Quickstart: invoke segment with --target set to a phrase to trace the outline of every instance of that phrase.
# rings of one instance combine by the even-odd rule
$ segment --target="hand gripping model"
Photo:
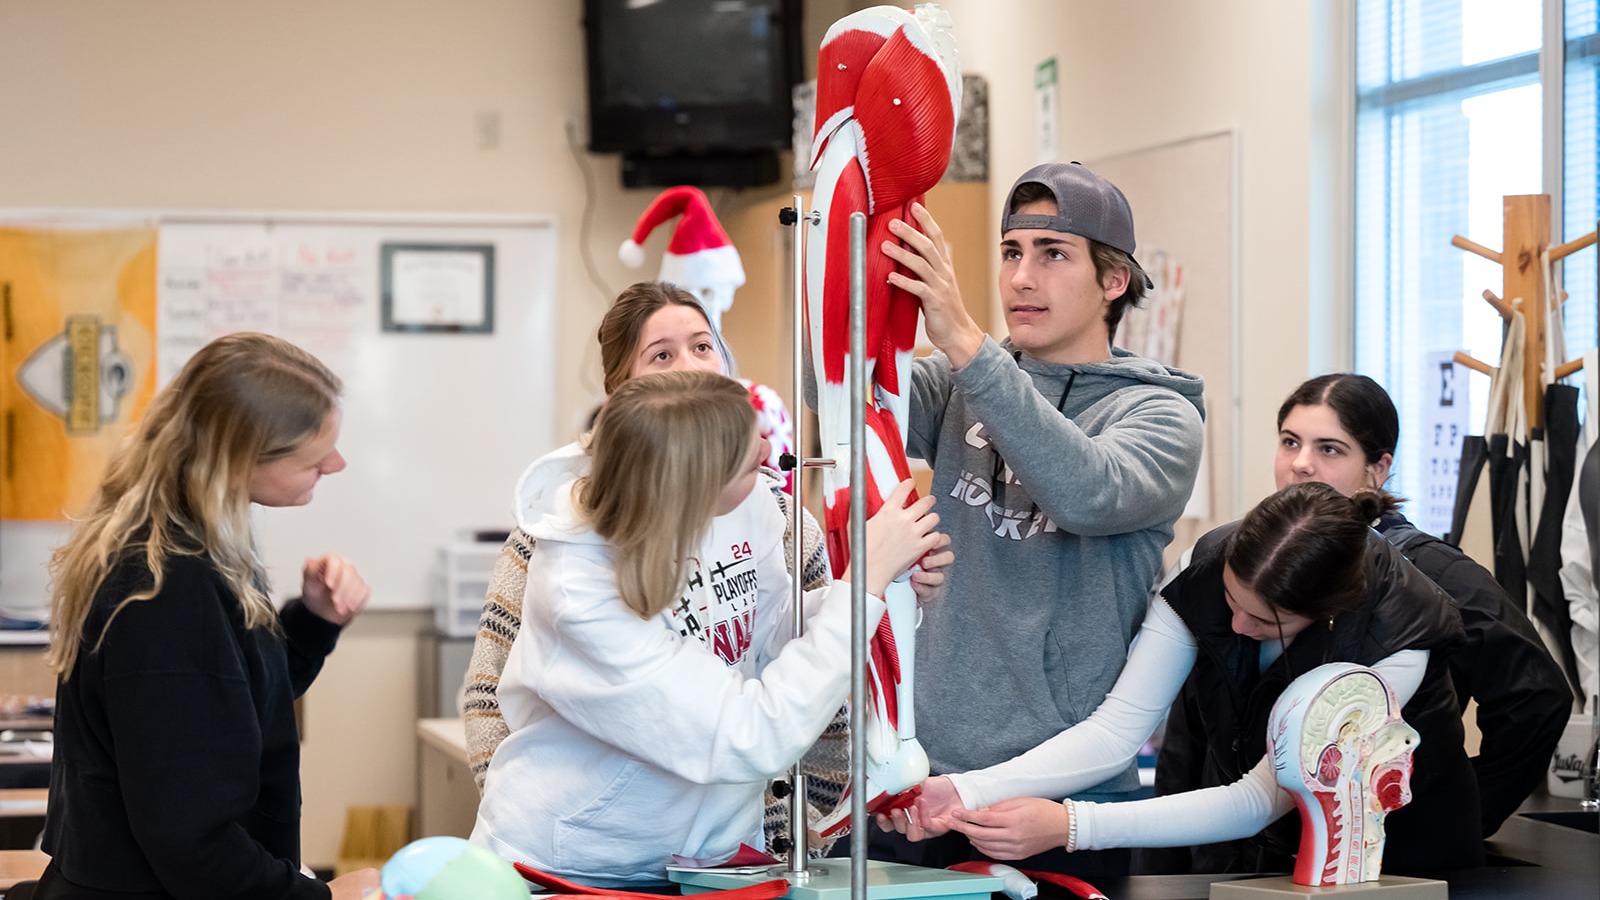
[[[866,355],[870,395],[866,400],[866,511],[870,517],[899,482],[910,477],[904,447],[909,405],[911,361],[920,307],[917,298],[886,283],[894,263],[878,250],[883,241],[898,241],[888,230],[892,219],[912,220],[908,208],[942,177],[950,158],[960,100],[960,78],[947,14],[930,3],[911,12],[886,5],[865,9],[837,21],[825,35],[819,56],[812,168],[817,177],[812,203],[821,217],[805,256],[805,299],[822,455],[835,463],[824,475],[825,530],[836,577],[848,561],[849,460],[849,217],[857,211],[866,214]],[[928,759],[915,737],[911,667],[917,614],[915,594],[903,578],[887,591],[888,612],[870,643],[867,745],[867,810],[878,812],[909,804],[915,794],[901,794],[928,776]],[[849,804],[843,803],[818,826],[825,836],[837,835],[848,827]]]
[[[1303,886],[1327,886],[1379,880],[1385,836],[1385,815],[1409,802],[1413,753],[1419,741],[1418,733],[1400,718],[1400,704],[1389,685],[1372,669],[1350,663],[1330,663],[1316,668],[1294,680],[1278,699],[1269,716],[1268,739],[1278,784],[1290,792],[1301,815],[1301,839],[1292,881]]]

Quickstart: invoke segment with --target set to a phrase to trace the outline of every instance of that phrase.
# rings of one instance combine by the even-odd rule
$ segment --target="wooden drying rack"
[[[1542,370],[1546,349],[1545,314],[1534,305],[1543,303],[1546,296],[1545,271],[1541,258],[1546,249],[1552,263],[1595,243],[1598,239],[1595,231],[1568,243],[1550,247],[1551,199],[1548,194],[1510,195],[1504,197],[1504,242],[1502,251],[1494,251],[1458,235],[1452,238],[1452,245],[1481,256],[1502,266],[1503,288],[1500,297],[1486,289],[1482,297],[1508,322],[1514,311],[1522,310],[1524,315],[1523,389],[1529,429],[1541,427],[1545,379]],[[1498,368],[1457,350],[1453,361],[1471,369],[1493,377]],[[1579,358],[1558,365],[1549,380],[1560,380],[1582,369],[1583,361]],[[1556,303],[1564,303],[1567,297],[1563,291]]]

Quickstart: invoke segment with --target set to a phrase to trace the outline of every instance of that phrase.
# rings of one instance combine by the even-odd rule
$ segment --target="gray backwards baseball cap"
[[[1131,208],[1125,196],[1117,187],[1076,162],[1043,164],[1033,167],[1020,176],[1009,191],[1005,203],[1001,229],[1002,236],[1013,229],[1042,229],[1078,235],[1122,251],[1132,258],[1136,246]],[[1022,214],[1012,213],[1013,198],[1020,185],[1037,182],[1049,189],[1056,198],[1058,209],[1055,215]],[[1154,285],[1135,261],[1147,289]]]

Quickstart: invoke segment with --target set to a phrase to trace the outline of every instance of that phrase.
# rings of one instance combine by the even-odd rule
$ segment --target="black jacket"
[[[36,898],[99,898],[112,891],[124,899],[271,900],[330,897],[328,886],[299,874],[299,745],[292,701],[308,687],[335,643],[339,629],[293,602],[280,613],[282,636],[266,628],[245,629],[238,601],[210,562],[194,555],[169,557],[162,591],[151,600],[129,604],[107,624],[107,616],[122,598],[149,584],[152,577],[137,553],[126,553],[98,590],[71,678],[58,682],[54,752],[43,848],[53,859]]]
[[[1571,709],[1572,696],[1563,673],[1526,616],[1489,572],[1457,548],[1419,530],[1397,512],[1382,518],[1377,529],[1420,570],[1455,601],[1465,629],[1465,640],[1449,654],[1448,663],[1457,696],[1463,711],[1469,698],[1477,701],[1476,721],[1482,737],[1478,755],[1471,759],[1481,796],[1483,836],[1491,836],[1543,780]]]
[[[1230,784],[1252,768],[1266,753],[1266,720],[1275,701],[1292,678],[1326,662],[1351,662],[1368,666],[1404,649],[1431,650],[1425,677],[1401,715],[1421,734],[1412,779],[1413,802],[1387,816],[1383,870],[1397,875],[1479,866],[1483,860],[1476,785],[1463,748],[1463,727],[1443,652],[1462,640],[1462,625],[1451,601],[1375,532],[1368,541],[1369,596],[1360,608],[1336,617],[1332,627],[1314,625],[1299,634],[1264,672],[1259,670],[1259,642],[1233,633],[1222,585],[1222,545],[1238,523],[1211,531],[1197,545],[1193,562],[1162,593],[1194,635],[1199,649],[1196,664],[1174,707],[1157,770],[1157,794]],[[1291,812],[1252,839],[1193,848],[1187,868],[1195,872],[1290,871],[1299,840],[1299,815]]]

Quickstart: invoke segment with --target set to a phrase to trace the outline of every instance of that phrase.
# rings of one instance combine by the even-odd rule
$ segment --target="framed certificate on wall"
[[[381,247],[381,306],[383,331],[395,332],[493,333],[494,320],[494,246],[490,244],[453,244],[385,243]]]

